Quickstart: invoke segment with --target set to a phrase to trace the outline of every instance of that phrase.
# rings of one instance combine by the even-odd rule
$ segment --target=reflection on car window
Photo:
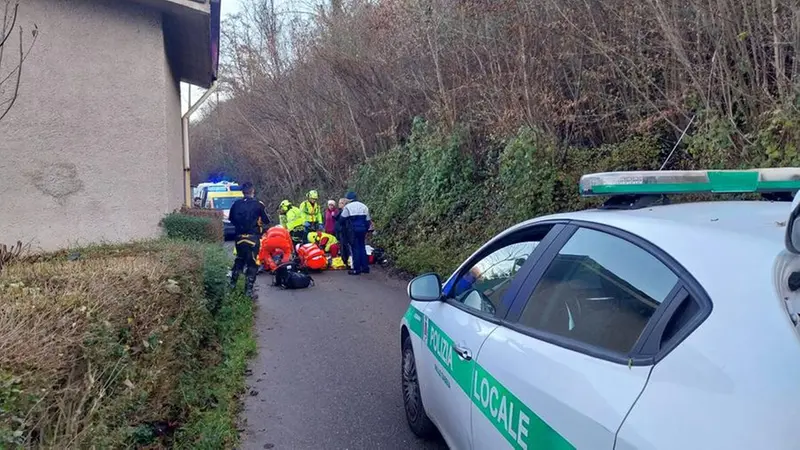
[[[524,241],[509,245],[493,252],[481,260],[456,281],[453,292],[453,297],[458,301],[471,308],[495,315],[504,294],[517,273],[530,255],[538,243],[537,241]]]
[[[217,197],[212,200],[214,209],[222,210],[226,210],[231,208],[231,207],[236,201],[240,199],[239,197]]]
[[[646,324],[660,303],[664,301],[677,282],[677,276],[653,255],[632,243],[606,233],[588,229],[579,229],[555,257],[543,276],[522,313],[520,323],[532,328],[560,335],[620,353],[630,352]]]

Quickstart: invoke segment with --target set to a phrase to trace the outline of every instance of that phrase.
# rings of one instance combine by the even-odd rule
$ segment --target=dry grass
[[[25,245],[20,241],[16,241],[18,242],[10,247],[4,244],[0,244],[0,272],[2,272],[3,268],[14,260],[21,260],[29,253],[30,247],[29,245]]]
[[[0,275],[0,444],[20,444],[32,447],[83,448],[96,445],[101,447],[135,443],[137,426],[144,423],[168,422],[180,414],[169,407],[179,377],[203,338],[203,327],[208,325],[202,276],[203,254],[200,247],[159,241],[132,246],[101,247],[41,256],[36,262],[11,262]],[[3,376],[10,380],[4,393]]]

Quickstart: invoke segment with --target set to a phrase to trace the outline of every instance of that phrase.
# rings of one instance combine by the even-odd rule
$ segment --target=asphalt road
[[[316,286],[303,290],[287,291],[269,286],[273,277],[266,274],[259,276],[256,321],[259,354],[251,363],[252,374],[248,378],[248,391],[245,395],[241,441],[244,449],[446,449],[443,441],[427,442],[418,440],[408,428],[404,414],[400,384],[400,351],[399,322],[408,304],[404,282],[392,279],[380,271],[354,278],[339,270],[314,275]]]

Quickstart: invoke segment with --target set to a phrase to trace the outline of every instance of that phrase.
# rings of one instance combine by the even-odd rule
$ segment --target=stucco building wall
[[[152,237],[159,234],[158,222],[161,217],[181,204],[183,197],[179,83],[167,59],[162,29],[162,13],[142,6],[113,0],[27,0],[21,4],[18,23],[29,31],[36,22],[40,35],[23,68],[22,86],[16,105],[0,124],[0,182],[4,186],[0,211],[0,243],[30,242],[35,249],[47,250],[96,242],[115,242]],[[3,76],[10,69],[7,51],[2,69]],[[19,48],[14,34],[7,48]]]

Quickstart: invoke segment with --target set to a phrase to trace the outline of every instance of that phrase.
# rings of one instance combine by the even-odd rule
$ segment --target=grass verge
[[[127,245],[101,246],[65,251],[12,262],[0,275],[0,448],[233,448],[237,439],[235,420],[238,394],[243,390],[246,361],[255,348],[252,334],[253,302],[226,289],[227,256],[221,246],[165,240],[158,240]]]
[[[230,448],[238,439],[236,420],[239,404],[237,395],[243,392],[245,387],[244,376],[248,360],[256,351],[256,344],[252,334],[253,326],[253,302],[239,293],[230,293],[217,314],[216,330],[221,348],[221,360],[218,364],[196,371],[188,373],[182,379],[179,389],[191,409],[188,422],[177,432],[175,447],[190,449],[211,449]],[[208,402],[212,402],[213,407],[207,407]]]

